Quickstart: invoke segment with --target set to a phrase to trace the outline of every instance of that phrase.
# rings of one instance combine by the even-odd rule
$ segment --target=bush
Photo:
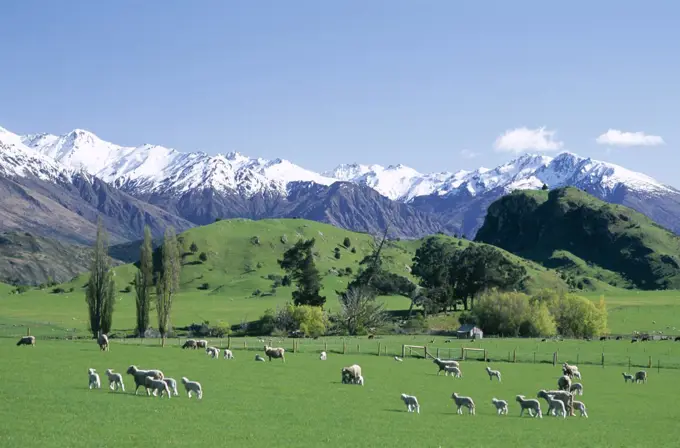
[[[341,257],[341,253],[338,251],[337,250],[334,254],[335,259],[340,259]]]
[[[556,333],[555,321],[549,312],[547,307],[539,302],[532,300],[525,294],[513,292],[500,292],[496,290],[492,290],[481,295],[476,301],[472,313],[481,329],[490,334],[516,337],[521,336],[526,337],[551,336]]]
[[[190,246],[190,252],[192,253],[196,253],[198,251],[198,247],[196,243],[194,242],[192,242]]]
[[[250,240],[251,244],[256,245],[260,245],[260,240],[258,236],[253,236]]]
[[[252,296],[260,296],[262,295],[262,291],[260,289],[256,289],[256,290],[252,292]]]
[[[288,243],[288,239],[286,235],[285,234],[280,237],[280,240],[283,245],[284,243],[284,245]]]
[[[349,276],[352,275],[353,271],[353,269],[349,266],[345,268],[345,274]]]
[[[74,292],[74,287],[70,287],[67,292],[70,293]]]
[[[210,327],[209,334],[209,336],[216,337],[220,337],[220,338],[227,335],[231,333],[231,328],[228,323],[224,322],[223,323]]]
[[[284,275],[286,276],[283,276],[281,283],[282,286],[290,286],[292,285],[292,281],[289,275]]]
[[[257,262],[256,264],[256,268],[259,269],[263,267],[265,265],[261,262]]]
[[[206,262],[208,259],[208,257],[206,253],[205,252],[201,252],[199,255],[199,260],[202,262]]]
[[[350,248],[351,246],[351,241],[349,237],[345,237],[343,241],[343,244],[345,248]]]
[[[61,294],[66,292],[65,289],[64,289],[60,287],[56,287],[58,288],[54,288],[52,291],[53,294]]]
[[[28,291],[29,291],[30,287],[26,285],[19,285],[14,291],[15,294],[22,294]]]
[[[131,288],[130,286],[126,286],[122,291],[124,293],[129,293],[131,292]]]
[[[210,287],[209,283],[203,283],[196,289],[203,290],[208,290]]]
[[[355,247],[352,247],[351,249],[351,253],[356,254],[356,252],[357,252]]]

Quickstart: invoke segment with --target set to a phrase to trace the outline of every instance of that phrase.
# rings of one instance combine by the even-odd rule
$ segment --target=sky
[[[0,126],[16,133],[66,133],[76,128],[89,130],[105,140],[128,146],[152,143],[187,151],[201,150],[212,154],[236,151],[254,157],[287,159],[310,170],[323,171],[342,163],[404,164],[425,173],[497,166],[524,152],[558,153],[563,150],[619,164],[675,186],[680,133],[677,109],[680,104],[680,2],[664,1],[466,1],[346,0],[244,1],[119,0],[115,2],[24,0],[3,3],[0,19]]]

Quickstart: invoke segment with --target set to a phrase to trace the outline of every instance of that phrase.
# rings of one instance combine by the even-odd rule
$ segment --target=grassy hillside
[[[551,191],[519,191],[503,197],[490,206],[484,225],[477,234],[476,240],[497,246],[523,257],[540,262],[547,266],[561,269],[572,283],[577,283],[588,277],[619,287],[634,287],[642,289],[670,289],[680,288],[680,238],[656,224],[643,215],[624,206],[609,204],[575,188],[564,188]]]

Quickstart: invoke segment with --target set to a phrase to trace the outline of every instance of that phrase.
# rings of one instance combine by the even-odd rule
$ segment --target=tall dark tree
[[[456,311],[455,287],[456,283],[455,272],[456,260],[459,250],[452,242],[438,237],[430,237],[425,240],[417,250],[413,259],[412,274],[420,279],[420,284],[425,290],[423,297],[419,297],[422,305],[427,312],[434,313],[447,310],[450,305]]]
[[[326,301],[326,297],[320,295],[321,285],[321,277],[314,261],[313,248],[315,244],[315,239],[309,240],[300,240],[292,247],[284,253],[283,259],[277,261],[280,267],[287,272],[291,279],[296,284],[297,288],[292,295],[295,305],[309,305],[322,307]]]
[[[146,331],[149,328],[150,320],[149,316],[151,304],[151,295],[153,284],[153,252],[151,231],[149,227],[145,225],[144,234],[144,240],[141,247],[140,256],[139,268],[135,276],[136,306],[136,331],[139,337],[143,338]]]
[[[96,241],[94,248],[89,280],[86,291],[86,301],[88,309],[90,328],[92,335],[96,338],[101,334],[105,334],[109,333],[112,327],[112,317],[114,309],[115,297],[115,289],[114,274],[111,268],[111,263],[108,254],[108,236],[103,226],[101,217],[98,222]]]
[[[157,283],[156,303],[156,307],[158,319],[158,328],[162,338],[162,345],[165,346],[167,334],[171,328],[171,315],[174,296],[177,292],[179,288],[180,266],[180,258],[178,242],[175,233],[174,228],[169,227],[165,232],[162,248],[162,266]]]

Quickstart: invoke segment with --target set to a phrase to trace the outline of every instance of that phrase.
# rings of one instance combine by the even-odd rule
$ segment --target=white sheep
[[[218,348],[214,347],[207,347],[206,350],[206,354],[210,356],[210,357],[214,359],[218,359],[219,357],[220,350]]]
[[[578,372],[579,368],[575,365],[569,365],[569,364],[565,362],[562,366],[563,375],[567,376],[571,377],[570,378],[574,376],[575,372]],[[580,377],[580,372],[579,375]]]
[[[256,354],[255,357],[255,361],[266,362],[266,360],[258,354]]]
[[[202,388],[200,383],[195,381],[189,381],[186,377],[182,377],[182,381],[188,394],[188,397],[191,398],[192,392],[196,393],[198,400],[202,399]]]
[[[196,341],[196,347],[199,348],[207,348],[208,346],[208,341],[206,340],[200,340]]]
[[[573,395],[569,391],[557,390],[552,390],[548,391],[544,390],[540,390],[537,394],[537,398],[544,398],[550,408],[550,403],[551,399],[561,400],[564,405],[566,410],[570,416],[574,416],[573,407]],[[553,397],[551,398],[549,396],[549,395]]]
[[[444,366],[446,365],[450,365],[454,366],[459,367],[459,363],[457,361],[453,360],[442,360],[439,358],[435,358],[432,362],[439,366],[439,370],[437,374],[438,375],[444,370]]]
[[[508,413],[508,405],[507,401],[494,398],[492,398],[492,404],[496,407],[498,416],[499,415],[506,414]]]
[[[394,356],[394,360],[398,362],[403,362],[403,359],[397,356]]]
[[[462,374],[460,368],[455,366],[449,365],[445,365],[447,366],[444,366],[445,375],[448,376],[450,372],[454,378],[461,378]]]
[[[153,377],[145,377],[145,386],[148,396],[151,389],[152,395],[162,397],[165,392],[169,400],[171,398],[171,394],[167,383],[162,379],[157,379]],[[159,391],[161,395],[157,395]]]
[[[88,371],[89,388],[90,390],[94,388],[96,389],[100,389],[101,387],[100,377],[99,376],[93,368],[89,368]]]
[[[192,349],[196,349],[197,347],[197,341],[193,339],[187,339],[183,345],[182,344],[182,349],[190,348]]]
[[[98,342],[101,351],[108,351],[109,349],[109,341],[107,335],[103,333],[98,336]]]
[[[109,386],[110,390],[116,390],[121,389],[124,393],[125,389],[122,375],[119,373],[114,373],[112,369],[107,369],[106,374],[109,380]]]
[[[145,377],[154,377],[157,379],[161,379],[164,377],[163,373],[159,370],[142,370],[138,369],[135,365],[132,365],[128,368],[126,373],[133,376],[135,383],[136,387],[135,391],[135,395],[137,395],[139,387],[145,387]]]
[[[558,389],[561,390],[565,391],[569,391],[571,387],[571,379],[569,376],[565,375],[558,379]]]
[[[324,361],[327,360],[327,353],[324,351],[323,350],[320,354],[320,360]]]
[[[577,379],[582,380],[582,376],[580,372],[581,371],[575,370],[571,373],[573,373],[573,378],[579,378]]]
[[[347,367],[342,368],[341,372],[342,378],[342,383],[345,384],[349,383],[352,384],[356,384],[358,380],[362,375],[362,371],[359,365],[354,364],[354,365]]]
[[[278,348],[270,347],[265,345],[264,348],[265,354],[269,359],[269,361],[272,361],[272,358],[277,359],[281,358],[284,363],[285,363],[285,349],[283,348]]]
[[[578,410],[579,410],[580,414],[580,416],[588,418],[585,405],[583,402],[579,401],[573,401],[573,407]]]
[[[475,405],[473,401],[470,397],[461,396],[454,392],[451,397],[454,401],[457,407],[457,413],[462,415],[462,407],[468,407],[470,415],[475,415]]]
[[[647,383],[647,372],[643,370],[636,372],[635,377],[635,383]]]
[[[632,384],[634,381],[634,375],[627,373],[623,372],[625,373],[622,374],[624,378],[624,382],[626,382],[626,383],[630,380]]]
[[[500,371],[496,370],[491,370],[487,365],[486,370],[488,374],[491,382],[495,376],[497,378],[500,383],[501,381],[501,375]]]
[[[166,378],[161,379],[168,385],[168,388],[172,393],[174,396],[178,396],[179,394],[178,395],[177,383],[175,379],[166,377]]]
[[[534,417],[542,418],[542,414],[539,401],[535,399],[526,399],[524,395],[517,395],[516,400],[520,405],[521,410],[520,413],[520,417],[522,417],[524,411],[527,410],[530,416],[536,418]]]
[[[28,345],[35,346],[36,340],[35,336],[25,336],[20,338],[16,345],[19,346],[24,345]]]
[[[573,394],[574,395],[583,395],[583,387],[581,383],[573,383],[571,387],[570,388],[569,392]]]
[[[364,384],[364,377],[360,375],[356,381],[356,384],[359,385],[363,386]]]
[[[234,359],[233,353],[232,351],[228,349],[224,349],[223,352],[223,359],[228,360]]]
[[[548,408],[547,415],[553,415],[557,417],[561,415],[564,418],[566,418],[566,408],[564,402],[558,399],[556,399],[554,395],[548,394],[547,396]]]
[[[421,412],[420,411],[420,407],[417,398],[414,396],[409,395],[405,394],[401,394],[401,398],[407,407],[407,412],[411,412],[415,411],[417,413]]]

